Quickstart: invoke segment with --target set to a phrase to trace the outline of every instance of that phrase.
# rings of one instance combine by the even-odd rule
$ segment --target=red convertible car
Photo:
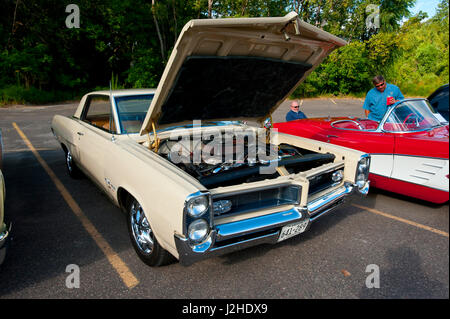
[[[373,120],[347,117],[333,118],[313,118],[273,124],[281,132],[327,142],[370,153],[371,157],[370,176],[371,186],[435,203],[441,204],[449,201],[449,123],[440,114],[435,112],[427,99],[406,99],[391,106],[380,123]]]

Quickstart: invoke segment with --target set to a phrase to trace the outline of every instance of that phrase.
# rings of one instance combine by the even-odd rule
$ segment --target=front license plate
[[[305,221],[298,222],[293,224],[287,225],[282,228],[281,231],[280,235],[278,239],[278,242],[282,241],[297,235],[305,231],[307,226],[308,226],[309,220],[305,220]]]

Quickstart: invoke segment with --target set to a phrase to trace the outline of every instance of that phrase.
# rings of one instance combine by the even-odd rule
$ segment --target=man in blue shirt
[[[303,112],[299,110],[299,105],[298,101],[294,100],[295,101],[292,101],[290,106],[290,110],[286,115],[286,121],[290,121],[299,119],[303,119],[307,117],[306,116]]]
[[[374,77],[372,81],[375,87],[370,90],[367,94],[364,103],[363,108],[367,117],[372,120],[379,122],[381,121],[385,114],[389,105],[393,104],[398,101],[405,99],[398,87],[392,84],[387,84],[383,76],[379,75]]]

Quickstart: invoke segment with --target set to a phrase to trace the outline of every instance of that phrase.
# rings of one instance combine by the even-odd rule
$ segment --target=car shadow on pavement
[[[5,211],[9,219],[13,222],[12,243],[6,260],[0,272],[0,296],[11,297],[18,295],[24,298],[37,296],[33,291],[37,287],[43,291],[39,298],[70,296],[64,280],[67,276],[66,267],[72,263],[79,266],[100,267],[100,263],[105,263],[105,255],[86,231],[81,222],[71,210],[50,178],[30,151],[4,153],[4,171],[6,190]],[[51,168],[91,222],[105,238],[114,251],[119,254],[125,250],[131,249],[126,226],[126,220],[120,209],[113,205],[103,193],[88,179],[74,180],[67,176],[63,150],[58,149],[39,151],[40,155]],[[120,285],[120,278],[109,266],[102,277],[110,275],[110,281],[117,281]],[[91,274],[83,273],[86,282]]]
[[[383,196],[390,197],[394,199],[407,202],[412,204],[416,204],[434,209],[439,208],[445,205],[449,205],[449,201],[442,204],[438,204],[426,201],[412,197],[395,193],[381,189],[373,187],[371,187],[369,195],[367,199],[368,200],[364,200],[364,205],[371,208],[375,208],[375,204],[379,196]],[[361,204],[363,202],[360,200]]]
[[[429,299],[444,298],[448,299],[448,285],[430,278],[423,267],[423,263],[419,255],[412,249],[408,247],[390,248],[386,253],[386,259],[389,264],[385,267],[379,267],[378,287],[373,287],[374,280],[370,279],[368,285],[362,288],[358,296],[363,299],[379,298],[402,299],[409,299],[424,298]],[[445,290],[447,295],[442,295]],[[369,276],[369,272],[366,274]]]
[[[362,213],[358,208],[347,205],[345,207],[341,207],[320,218],[312,224],[308,228],[305,232],[297,236],[288,239],[279,243],[273,244],[265,244],[230,253],[219,257],[224,265],[232,265],[253,259],[256,260],[273,250],[282,249],[287,246],[295,246],[306,245],[309,241],[314,239],[327,233],[330,229],[334,227],[350,216],[357,214]]]

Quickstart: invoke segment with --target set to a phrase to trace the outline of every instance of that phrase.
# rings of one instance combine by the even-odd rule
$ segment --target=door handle
[[[330,143],[330,139],[333,138],[338,138],[338,136],[334,135],[327,135],[327,141],[325,142]]]
[[[77,133],[79,136],[83,136],[85,134],[81,132],[77,132]]]

